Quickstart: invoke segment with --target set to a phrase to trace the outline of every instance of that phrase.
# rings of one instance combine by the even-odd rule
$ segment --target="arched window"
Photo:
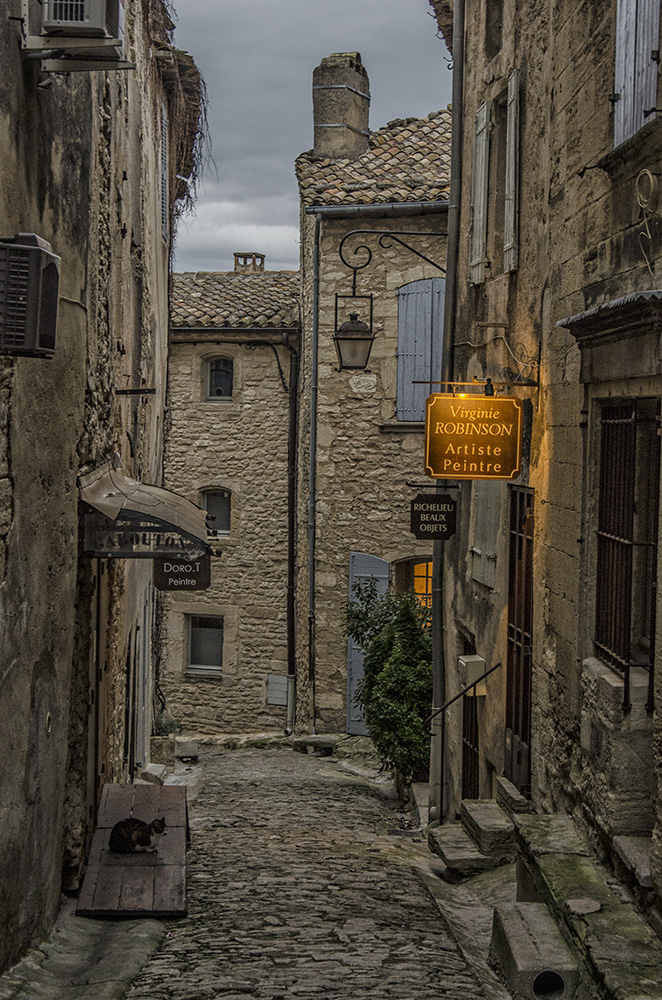
[[[208,534],[215,536],[229,534],[231,529],[231,491],[223,489],[209,489],[202,492],[202,507],[215,518],[208,529]]]
[[[431,607],[432,589],[432,573],[433,565],[430,558],[420,557],[416,559],[409,559],[396,563],[394,567],[394,580],[396,592],[413,592],[421,603],[427,607]]]
[[[233,389],[233,362],[231,358],[217,357],[209,359],[206,363],[206,400],[221,401],[231,401]]]

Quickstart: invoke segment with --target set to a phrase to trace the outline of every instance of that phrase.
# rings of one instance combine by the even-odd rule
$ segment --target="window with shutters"
[[[472,578],[478,582],[493,589],[495,584],[496,552],[499,525],[500,487],[499,482],[481,481],[474,484],[474,527],[472,552]]]
[[[445,283],[445,278],[433,278],[416,281],[401,287],[398,291],[397,401],[396,406],[397,420],[423,422],[425,414],[425,402],[430,392],[437,389],[429,383],[440,379],[442,350]]]
[[[618,0],[617,9],[615,60],[614,113],[614,142],[616,146],[634,135],[650,118],[645,114],[656,107],[657,97],[660,38],[660,0]]]
[[[520,75],[516,68],[509,76],[507,89],[493,102],[486,102],[478,109],[474,126],[474,147],[472,169],[472,203],[469,269],[469,279],[472,284],[482,284],[487,277],[516,270],[518,263],[519,186]]]

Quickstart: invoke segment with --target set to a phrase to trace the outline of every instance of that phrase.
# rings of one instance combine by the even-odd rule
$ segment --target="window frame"
[[[185,614],[184,618],[185,636],[185,673],[193,675],[202,675],[218,677],[222,677],[224,672],[225,621],[225,616],[210,614]],[[204,620],[220,622],[218,629],[220,633],[220,664],[198,664],[192,662],[193,632],[195,622]],[[196,626],[200,628],[204,626]]]
[[[222,355],[216,354],[203,359],[203,389],[205,402],[218,403],[227,405],[235,401],[235,359],[227,355]],[[212,364],[220,361],[226,362],[230,367],[230,383],[231,387],[229,395],[211,395],[211,380]]]
[[[231,533],[232,529],[232,491],[226,487],[218,486],[210,486],[200,490],[201,507],[205,510],[209,512],[208,501],[209,494],[225,494],[228,498],[229,502],[228,507],[228,525],[227,529],[221,529],[214,526],[208,526],[207,531],[208,537],[223,537],[227,538]]]

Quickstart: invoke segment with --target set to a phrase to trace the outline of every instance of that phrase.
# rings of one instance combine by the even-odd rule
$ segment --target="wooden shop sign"
[[[448,496],[433,494],[427,495],[417,495],[411,502],[411,516],[410,529],[417,539],[444,540],[452,536],[456,530],[456,514],[457,502]]]
[[[197,559],[165,558],[158,558],[154,560],[154,584],[157,589],[163,591],[175,591],[179,592],[200,591],[208,589],[211,583],[211,559],[208,553]]]
[[[512,397],[456,396],[449,394],[433,394],[427,399],[425,433],[425,472],[434,478],[481,480],[511,480],[519,474],[521,466],[522,412],[521,401]]]

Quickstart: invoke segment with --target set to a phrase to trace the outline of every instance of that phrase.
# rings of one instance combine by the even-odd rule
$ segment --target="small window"
[[[433,563],[431,559],[410,559],[395,564],[394,571],[394,583],[396,592],[413,592],[423,606],[431,607]]]
[[[502,48],[503,40],[503,0],[487,0],[486,4],[485,15],[486,19],[485,26],[485,53],[487,60],[493,59]]]
[[[208,535],[226,535],[230,533],[231,527],[231,492],[227,490],[207,490],[202,493],[202,505],[209,515],[213,516],[214,520],[208,528]]]
[[[212,358],[207,363],[206,392],[206,399],[217,401],[231,401],[233,389],[233,360],[226,358]]]
[[[189,616],[187,620],[188,624],[188,644],[187,669],[193,671],[199,671],[221,672],[223,662],[223,617]]]

